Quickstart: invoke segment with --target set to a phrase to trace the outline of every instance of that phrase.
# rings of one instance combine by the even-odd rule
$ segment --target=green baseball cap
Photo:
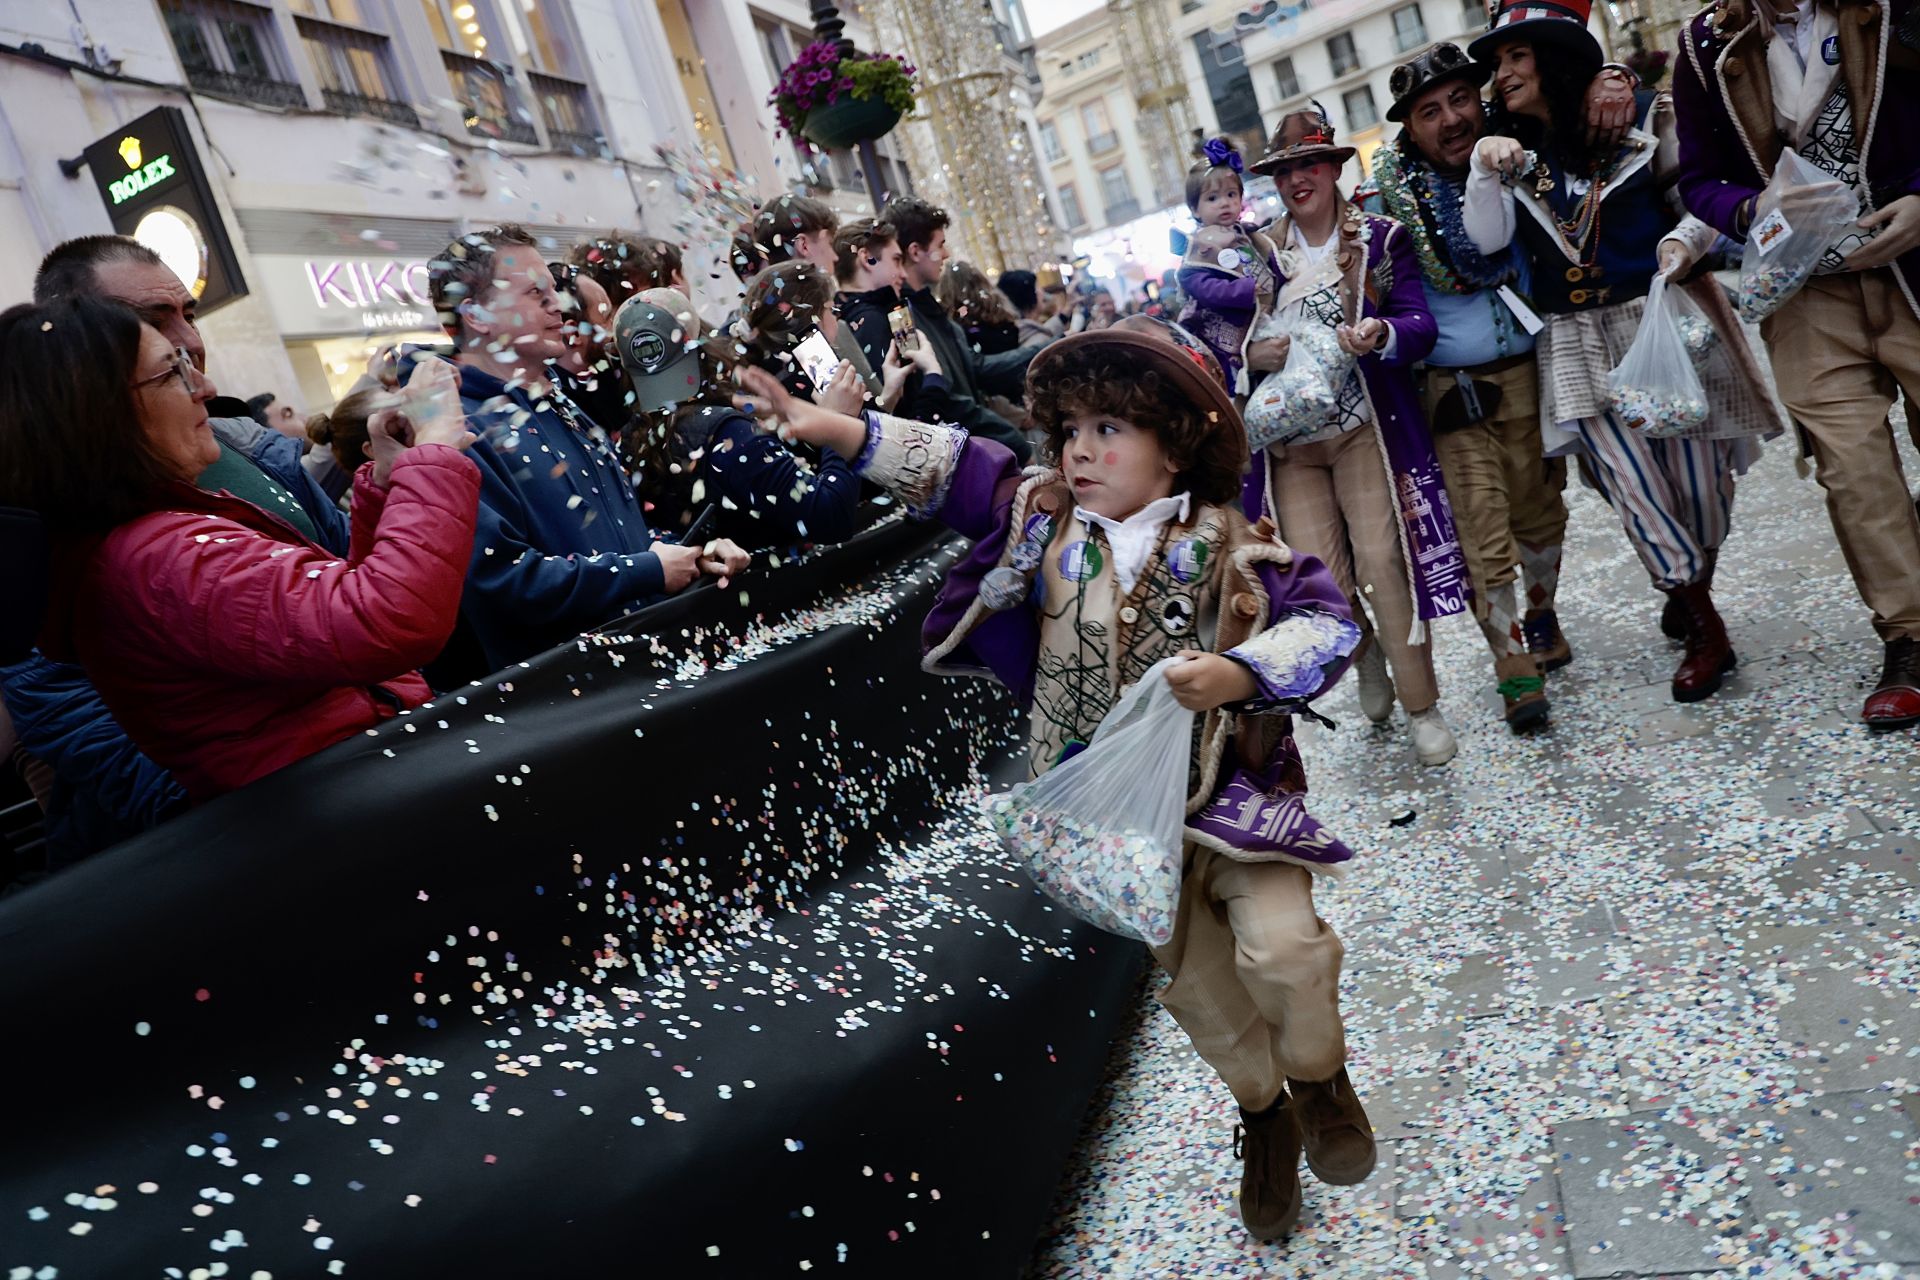
[[[671,308],[637,296],[622,304],[614,319],[614,342],[633,394],[633,410],[638,413],[653,413],[672,405],[689,403],[697,397],[702,382],[698,346],[701,330],[690,306]]]

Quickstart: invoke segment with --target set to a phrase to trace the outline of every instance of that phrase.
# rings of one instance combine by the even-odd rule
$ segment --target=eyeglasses
[[[129,385],[137,390],[163,383],[169,377],[178,376],[183,387],[191,392],[193,388],[192,373],[198,373],[189,352],[184,348],[176,348],[174,359],[164,371],[143,379],[136,380]]]

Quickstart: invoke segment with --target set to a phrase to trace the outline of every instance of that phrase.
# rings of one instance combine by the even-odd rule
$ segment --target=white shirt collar
[[[1131,592],[1153,550],[1161,529],[1172,520],[1186,522],[1190,509],[1190,494],[1183,491],[1151,502],[1123,520],[1114,520],[1076,505],[1073,513],[1085,524],[1099,527],[1106,532],[1115,570],[1122,592]]]

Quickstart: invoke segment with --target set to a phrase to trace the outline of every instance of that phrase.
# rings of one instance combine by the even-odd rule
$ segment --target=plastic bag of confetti
[[[1614,411],[1627,428],[1654,437],[1679,435],[1706,422],[1708,409],[1704,388],[1678,321],[1685,312],[1665,277],[1655,276],[1647,296],[1644,313],[1631,347],[1609,376],[1609,401]]]
[[[1291,333],[1287,366],[1267,376],[1253,391],[1242,414],[1251,450],[1255,453],[1271,445],[1290,443],[1328,424],[1338,411],[1340,393],[1355,360],[1340,349],[1331,329],[1311,322],[1300,326]]]
[[[1857,231],[1858,197],[1853,191],[1788,148],[1783,151],[1768,186],[1757,199],[1743,254],[1738,295],[1741,314],[1754,324],[1770,315],[1802,287],[1840,238]]]
[[[1032,782],[987,799],[988,816],[1003,843],[1044,893],[1076,916],[1104,930],[1159,946],[1172,939],[1183,869],[1182,850],[1194,713],[1179,706],[1165,678],[1166,669],[1179,659],[1166,659],[1154,665],[1113,705],[1086,747]]]

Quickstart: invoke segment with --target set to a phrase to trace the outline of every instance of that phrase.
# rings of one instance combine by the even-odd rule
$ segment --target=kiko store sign
[[[429,290],[426,260],[308,258],[285,255],[255,255],[256,272],[264,278],[268,296],[284,336],[320,336],[341,334],[439,330]]]

